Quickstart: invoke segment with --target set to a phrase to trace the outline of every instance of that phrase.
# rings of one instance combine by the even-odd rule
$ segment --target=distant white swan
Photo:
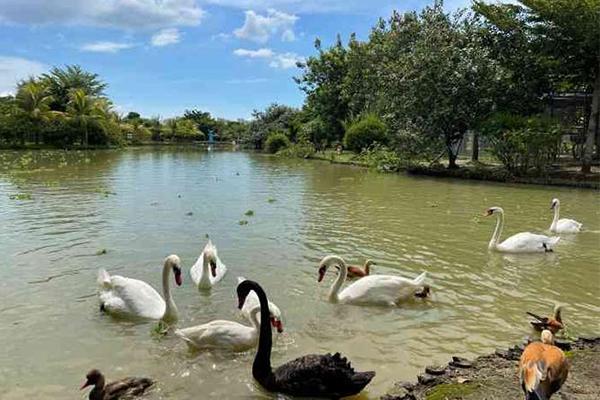
[[[414,297],[426,297],[429,293],[429,286],[424,284],[426,276],[426,271],[413,279],[389,275],[370,275],[362,278],[348,286],[340,292],[340,290],[347,276],[347,266],[344,260],[340,257],[334,255],[330,255],[323,258],[319,265],[319,272],[318,281],[321,282],[327,270],[331,266],[338,268],[338,277],[330,289],[329,298],[331,302],[347,303],[365,305],[385,305],[394,306],[403,300]]]
[[[255,307],[259,307],[259,300],[257,294],[253,291],[251,291],[246,298],[244,303],[241,309],[241,311],[244,316],[248,321],[252,322],[252,317],[251,313]],[[269,301],[268,304],[271,317],[270,316],[271,325],[276,328],[278,333],[282,333],[283,329],[282,314],[278,306],[273,303],[274,302]],[[240,276],[236,279],[238,279],[238,284],[248,279]]]
[[[226,267],[219,259],[216,246],[209,240],[205,247],[190,271],[191,278],[195,285],[200,289],[209,289],[217,283],[222,280],[227,271]]]
[[[559,242],[560,237],[551,237],[544,235],[536,234],[528,232],[522,232],[511,236],[502,242],[498,244],[503,229],[504,221],[504,210],[500,207],[491,207],[485,211],[484,216],[490,216],[495,214],[497,217],[497,223],[487,249],[511,253],[523,253],[546,252],[553,251],[553,247]]]
[[[164,262],[162,280],[164,298],[150,285],[143,281],[116,275],[111,276],[106,270],[100,269],[98,276],[98,282],[100,286],[99,295],[101,309],[107,313],[125,317],[133,317],[151,319],[176,320],[178,315],[177,308],[171,295],[169,284],[169,275],[172,270],[176,283],[179,287],[182,282],[180,259],[175,255],[169,255]]]
[[[583,224],[575,220],[566,218],[559,219],[560,207],[560,202],[558,198],[553,198],[551,205],[551,209],[554,209],[554,217],[550,229],[551,232],[560,233],[576,233],[580,232]]]

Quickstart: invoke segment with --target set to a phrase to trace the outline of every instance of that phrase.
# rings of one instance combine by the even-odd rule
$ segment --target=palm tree
[[[50,110],[50,105],[54,98],[49,95],[46,87],[38,81],[32,79],[20,84],[18,90],[16,97],[17,104],[24,115],[31,123],[36,144],[39,144],[41,128],[43,123],[48,121],[52,114]],[[25,141],[25,136],[21,135],[21,144],[24,145]]]
[[[47,73],[42,75],[43,82],[47,85],[49,93],[53,96],[54,99],[51,105],[53,110],[66,111],[71,98],[71,92],[77,89],[83,90],[86,95],[94,97],[101,97],[107,85],[99,78],[98,74],[91,73],[84,70],[79,65],[68,65],[63,68],[54,67]]]
[[[89,129],[90,125],[101,124],[105,119],[108,105],[86,94],[86,92],[82,89],[76,89],[70,92],[70,99],[67,106],[67,111],[70,117],[83,131],[83,145],[87,148],[89,141]]]

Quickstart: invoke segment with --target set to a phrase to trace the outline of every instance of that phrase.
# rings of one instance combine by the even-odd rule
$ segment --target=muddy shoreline
[[[449,400],[456,399],[473,400],[477,399],[494,400],[523,400],[523,395],[517,378],[517,367],[519,358],[524,348],[531,340],[528,336],[522,343],[507,349],[498,349],[492,354],[481,356],[472,361],[454,356],[447,365],[427,367],[424,372],[417,377],[417,382],[398,382],[381,400]],[[557,345],[562,348],[571,364],[569,376],[561,390],[552,397],[563,400],[600,400],[600,337],[583,337],[573,341],[557,341]]]

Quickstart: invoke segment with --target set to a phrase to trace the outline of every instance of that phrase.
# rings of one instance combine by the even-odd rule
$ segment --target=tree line
[[[263,123],[256,122],[255,142],[262,145],[270,134],[277,138],[273,151],[286,146],[318,149],[340,143],[359,153],[376,145],[396,155],[399,160],[438,160],[443,153],[449,168],[456,168],[458,151],[468,131],[484,137],[491,147],[491,153],[512,172],[521,173],[549,168],[558,156],[562,134],[568,129],[564,123],[544,114],[550,94],[562,92],[583,92],[592,95],[590,111],[576,116],[577,121],[569,121],[583,127],[584,144],[581,170],[589,173],[598,134],[598,114],[600,90],[600,3],[596,0],[521,0],[518,4],[473,2],[472,9],[445,13],[441,0],[419,12],[394,13],[387,19],[380,19],[371,30],[368,40],[360,41],[353,34],[345,44],[339,34],[333,46],[324,48],[318,38],[315,42],[316,54],[299,64],[302,74],[294,79],[307,97],[302,109],[294,111],[277,106],[255,114],[255,121],[269,115],[278,121],[265,135]]]

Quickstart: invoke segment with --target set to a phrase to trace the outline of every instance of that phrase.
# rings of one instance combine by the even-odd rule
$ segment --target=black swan
[[[355,372],[350,363],[338,353],[322,355],[306,355],[288,362],[273,370],[270,362],[272,343],[271,328],[268,309],[268,300],[265,293],[258,283],[247,280],[240,283],[237,288],[239,308],[243,306],[247,295],[253,290],[258,296],[261,309],[261,319],[259,343],[252,370],[254,379],[267,390],[295,396],[330,398],[335,399],[359,393],[372,379],[375,375],[375,371]]]
[[[94,387],[89,394],[89,400],[115,400],[123,398],[124,399],[143,394],[147,388],[153,385],[154,381],[148,378],[138,378],[132,377],[123,379],[106,384],[104,376],[99,370],[93,368],[86,376],[86,382],[81,386],[81,390],[89,386],[93,385]]]

